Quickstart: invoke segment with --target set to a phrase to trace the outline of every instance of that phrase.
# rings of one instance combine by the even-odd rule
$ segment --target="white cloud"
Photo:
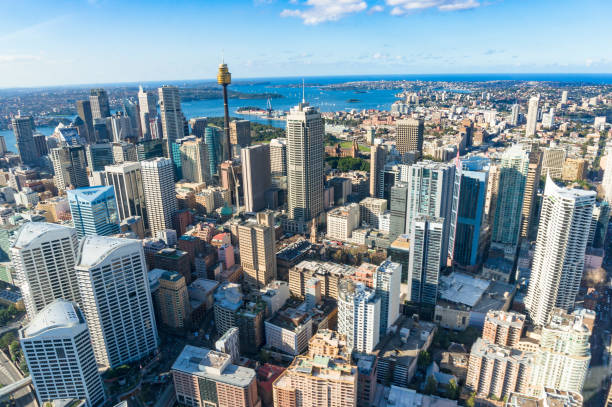
[[[302,19],[304,24],[313,25],[328,21],[336,21],[349,14],[355,13],[363,11],[367,8],[367,2],[360,0],[306,0],[303,7],[299,9],[286,9],[282,11],[281,16],[286,17],[297,17]]]
[[[376,5],[372,7],[371,7],[369,11],[371,13],[381,12],[384,11],[384,7],[380,5]]]
[[[480,1],[476,0],[386,0],[386,4],[392,7],[391,15],[401,15],[413,12],[432,8],[436,8],[440,11],[451,11],[471,9],[481,6]]]
[[[16,62],[35,61],[39,61],[43,58],[39,57],[41,56],[22,54],[12,54],[8,55],[0,55],[0,63],[12,63]]]

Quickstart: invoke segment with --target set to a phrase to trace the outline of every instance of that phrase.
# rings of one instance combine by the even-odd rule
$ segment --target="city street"
[[[0,351],[0,384],[6,385],[11,384],[23,378],[21,374],[18,370],[8,358],[5,353]],[[30,386],[19,390],[14,393],[12,398],[16,404],[17,407],[36,407],[38,406],[33,392]]]

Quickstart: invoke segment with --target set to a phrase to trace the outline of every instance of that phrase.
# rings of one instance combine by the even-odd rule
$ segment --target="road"
[[[10,359],[6,356],[4,352],[0,351],[0,383],[7,385],[15,382],[23,378],[23,376],[20,372],[14,365]],[[30,386],[16,391],[13,395],[13,399],[15,402],[17,407],[38,407],[34,393]]]
[[[0,328],[0,336],[10,331],[15,330],[21,327],[23,320],[18,320],[7,324],[7,325]]]

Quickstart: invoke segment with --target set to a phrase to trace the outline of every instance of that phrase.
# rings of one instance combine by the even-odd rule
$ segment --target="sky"
[[[285,77],[334,75],[468,73],[612,73],[612,32],[610,28],[611,0],[220,0],[146,0],[0,0],[0,88],[102,83],[213,79],[222,57],[235,78]]]

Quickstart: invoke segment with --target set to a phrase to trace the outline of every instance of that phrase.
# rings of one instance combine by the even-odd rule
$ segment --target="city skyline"
[[[226,3],[181,1],[170,7],[159,2],[120,4],[112,0],[92,0],[50,5],[40,1],[5,5],[6,15],[13,18],[3,20],[4,32],[0,32],[0,78],[0,87],[49,86],[72,84],[212,79],[218,64],[225,58],[236,78],[286,77],[334,75],[340,63],[345,75],[460,73],[603,73],[612,71],[612,56],[606,46],[605,17],[612,9],[612,5],[601,0],[586,1],[578,8],[570,0],[542,2],[454,0],[416,1],[412,0],[350,0],[336,1],[238,0]],[[132,32],[148,32],[150,41],[139,41],[137,46],[122,45]],[[150,63],[152,55],[158,55],[162,48],[165,56]],[[172,36],[164,35],[157,27],[172,30]],[[227,29],[227,20],[241,30]],[[245,40],[243,32],[249,32],[249,41]]]

